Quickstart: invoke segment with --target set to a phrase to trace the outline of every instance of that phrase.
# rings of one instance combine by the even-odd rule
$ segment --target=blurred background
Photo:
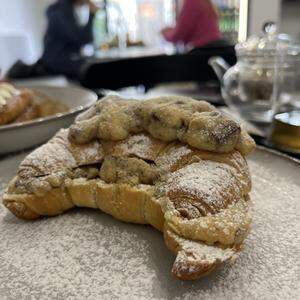
[[[51,0],[11,0],[9,1],[2,1],[0,13],[0,67],[2,71],[2,76],[17,59],[21,59],[28,63],[33,63],[41,56],[43,49],[43,36],[45,32],[47,22],[45,14],[46,8],[55,1]],[[263,23],[270,20],[275,21],[279,26],[281,31],[291,34],[296,39],[300,40],[300,28],[299,24],[300,2],[296,0],[248,0],[212,0],[218,9],[220,29],[228,41],[235,43],[239,38],[244,39],[249,35],[260,32]],[[141,42],[148,46],[153,46],[161,44],[163,39],[159,33],[162,28],[174,25],[176,17],[178,1],[172,0],[106,0],[105,8],[110,24],[110,33],[116,32],[121,23],[132,42]],[[105,38],[102,33],[101,14],[94,19],[95,43],[99,45]],[[96,4],[104,5],[101,0],[95,0]]]
[[[176,95],[189,96],[199,100],[206,100],[245,123],[247,128],[259,142],[271,145],[274,141],[286,151],[300,153],[300,0],[34,0],[11,0],[1,2],[0,19],[0,79],[22,87],[39,85],[88,88],[100,97],[112,94],[117,94],[125,98],[133,98],[142,99],[166,95]],[[278,133],[284,132],[283,136],[273,136],[278,122]],[[296,135],[291,135],[287,144],[287,135],[296,131]]]

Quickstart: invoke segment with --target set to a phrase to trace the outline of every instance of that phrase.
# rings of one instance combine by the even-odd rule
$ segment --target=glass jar
[[[300,153],[300,45],[294,45],[293,47],[285,48],[278,47],[277,50],[278,53],[276,62],[275,87],[273,97],[273,120],[269,138],[269,142],[281,149],[291,152]]]

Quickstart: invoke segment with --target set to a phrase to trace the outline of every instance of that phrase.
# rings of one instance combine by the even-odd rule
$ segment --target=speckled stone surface
[[[253,180],[252,198],[254,203],[252,231],[247,239],[245,249],[233,265],[228,265],[205,278],[196,282],[182,282],[172,278],[170,271],[174,257],[165,247],[161,233],[148,226],[142,226],[122,223],[98,211],[78,209],[58,217],[41,219],[33,222],[18,220],[0,204],[0,299],[159,299],[299,299],[300,291],[300,267],[299,263],[300,241],[300,165],[290,160],[262,150],[257,150],[249,159]],[[20,161],[26,153],[0,161],[0,191],[13,176]]]

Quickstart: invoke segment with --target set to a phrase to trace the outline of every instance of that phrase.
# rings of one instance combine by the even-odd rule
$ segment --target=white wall
[[[273,21],[277,23],[280,28],[281,12],[281,0],[249,0],[249,10],[248,35],[257,34],[261,33],[263,25],[266,21]]]
[[[299,19],[300,13],[300,2],[298,1],[287,1],[283,2],[281,19],[281,32],[287,33],[288,34],[292,36],[292,38],[300,42],[300,17]]]
[[[2,48],[0,60],[0,68],[5,69],[17,59],[21,58],[29,62],[35,61],[40,55],[42,51],[42,40],[46,25],[45,10],[47,7],[53,0],[0,0],[0,41]],[[16,47],[22,48],[22,44],[26,42],[23,49],[12,49]],[[9,37],[15,37],[12,42],[12,39],[8,40]],[[21,42],[20,36],[23,37]],[[7,43],[4,46],[3,43]]]

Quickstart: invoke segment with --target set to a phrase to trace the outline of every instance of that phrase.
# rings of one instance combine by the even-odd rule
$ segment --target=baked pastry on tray
[[[50,99],[45,95],[33,90],[23,88],[19,89],[8,83],[0,83],[0,126],[3,125],[28,121],[39,118],[41,118],[57,114],[58,113],[62,113],[68,110],[67,106],[60,102]]]
[[[6,83],[0,83],[0,125],[2,125],[10,123],[19,117],[24,113],[25,113],[30,106],[32,102],[31,97],[31,93],[27,90],[19,90],[14,87],[10,84]]]
[[[61,130],[47,143],[28,155],[20,165],[16,176],[10,183],[3,197],[3,204],[18,217],[26,219],[35,219],[41,216],[52,216],[60,214],[74,207],[88,207],[101,210],[122,221],[143,224],[149,224],[163,232],[167,247],[177,255],[171,272],[180,279],[193,280],[207,274],[224,262],[232,260],[240,250],[249,230],[251,219],[251,202],[249,196],[251,181],[247,163],[244,157],[254,149],[255,143],[247,133],[233,120],[223,115],[208,103],[183,97],[163,97],[144,101],[124,100],[112,95],[100,101],[87,111],[78,116],[74,124],[68,129]]]

